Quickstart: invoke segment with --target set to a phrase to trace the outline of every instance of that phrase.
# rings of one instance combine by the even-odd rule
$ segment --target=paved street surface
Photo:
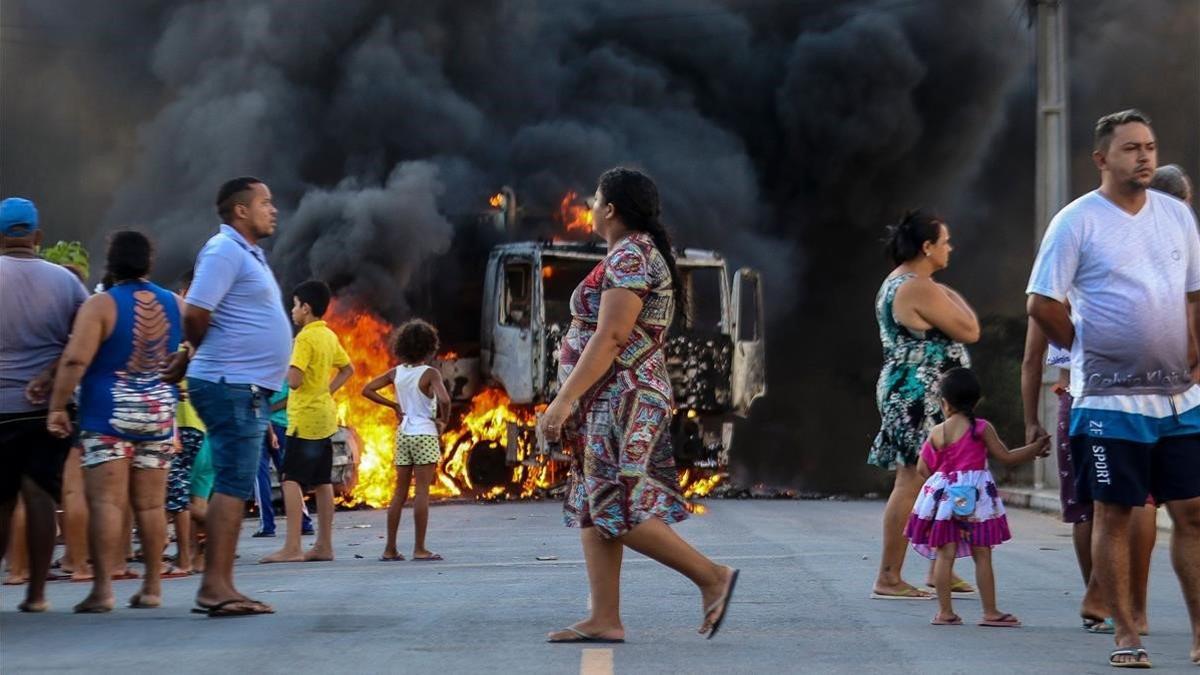
[[[86,584],[50,583],[51,614],[21,615],[14,611],[21,589],[6,586],[0,593],[0,669],[5,673],[76,671],[98,672],[593,673],[878,673],[1104,673],[1111,637],[1084,634],[1075,615],[1081,591],[1066,526],[1048,516],[1025,511],[1009,512],[1015,539],[995,553],[1001,608],[1019,615],[1026,625],[1019,629],[978,628],[978,602],[962,599],[956,606],[967,627],[930,627],[934,603],[870,601],[867,597],[877,562],[879,502],[775,501],[708,501],[708,512],[679,526],[680,532],[705,552],[744,571],[727,622],[711,643],[695,634],[700,615],[699,597],[682,577],[639,556],[627,553],[622,604],[629,642],[609,650],[543,643],[543,634],[584,616],[588,593],[576,531],[562,528],[557,504],[446,505],[432,509],[430,545],[448,559],[441,563],[381,563],[384,512],[338,513],[335,563],[256,565],[281,539],[252,539],[253,522],[245,523],[237,576],[241,590],[276,605],[277,615],[214,619],[188,613],[198,579],[165,580],[165,607],[155,610],[119,609],[108,615],[72,615],[69,608],[87,593]],[[1187,662],[1189,643],[1186,616],[1163,536],[1153,565],[1150,650],[1158,671],[1200,673]],[[136,580],[115,583],[120,601],[137,590]],[[918,582],[926,566],[910,553],[910,579]],[[401,537],[412,546],[407,511]],[[972,579],[971,563],[963,561],[960,571]]]

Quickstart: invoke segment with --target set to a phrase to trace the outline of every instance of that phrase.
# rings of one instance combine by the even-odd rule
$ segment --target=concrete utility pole
[[[1035,13],[1036,31],[1037,105],[1036,159],[1035,248],[1039,246],[1050,220],[1068,202],[1069,192],[1068,79],[1066,65],[1066,0],[1029,0]],[[1044,367],[1040,411],[1044,427],[1054,430],[1058,412],[1058,400],[1051,390],[1058,377],[1057,369]],[[1034,467],[1034,487],[1040,488],[1058,485],[1058,469],[1056,455],[1037,460]]]
[[[1035,246],[1039,246],[1049,221],[1068,202],[1069,180],[1068,134],[1067,127],[1068,99],[1068,81],[1066,69],[1066,0],[1034,0],[1036,4],[1036,52],[1038,112],[1036,167]]]

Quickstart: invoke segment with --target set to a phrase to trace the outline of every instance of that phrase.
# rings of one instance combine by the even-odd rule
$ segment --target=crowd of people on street
[[[1160,505],[1172,517],[1171,556],[1192,624],[1191,662],[1200,665],[1200,383],[1200,234],[1192,208],[1193,185],[1177,165],[1158,166],[1158,146],[1148,117],[1135,109],[1100,117],[1094,131],[1093,159],[1100,174],[1100,186],[1065,206],[1048,225],[1027,286],[1028,329],[1021,375],[1026,445],[1009,451],[990,423],[974,415],[983,387],[971,370],[967,346],[980,340],[980,319],[959,293],[932,278],[950,264],[950,232],[945,220],[913,211],[888,230],[888,251],[896,266],[877,292],[876,313],[885,358],[876,393],[882,423],[867,462],[895,472],[895,485],[883,513],[883,554],[871,597],[889,600],[938,600],[932,625],[962,625],[951,598],[977,593],[982,605],[981,627],[1018,627],[1020,619],[997,608],[991,550],[1011,537],[999,489],[987,468],[987,459],[1010,465],[1050,455],[1051,438],[1040,416],[1044,366],[1061,369],[1055,388],[1059,405],[1055,439],[1064,521],[1071,524],[1076,554],[1086,589],[1079,612],[1083,631],[1114,635],[1109,665],[1147,669],[1153,663],[1141,640],[1149,633],[1147,585]],[[906,582],[900,574],[908,544],[933,561],[925,590]],[[976,560],[976,586],[952,575],[953,559],[969,555]]]
[[[978,594],[981,626],[1015,628],[1022,622],[997,603],[992,550],[1013,536],[989,461],[1012,466],[1057,452],[1064,520],[1070,523],[1086,592],[1079,612],[1083,631],[1113,634],[1112,666],[1149,668],[1146,586],[1159,506],[1172,517],[1171,554],[1196,635],[1190,658],[1200,665],[1200,275],[1200,240],[1188,177],[1177,166],[1158,167],[1156,138],[1146,115],[1131,109],[1098,120],[1093,154],[1101,185],[1063,208],[1047,227],[1027,287],[1028,331],[1022,373],[1025,444],[1010,450],[993,424],[976,414],[985,388],[972,368],[968,347],[981,338],[980,320],[964,296],[933,278],[949,265],[952,248],[947,221],[918,209],[888,228],[887,251],[895,266],[878,291],[875,308],[885,358],[876,393],[882,424],[867,461],[896,475],[883,515],[883,551],[871,598],[937,601],[934,626],[962,625],[952,598]],[[256,499],[261,521],[255,537],[276,537],[270,475],[278,471],[287,521],[284,544],[261,563],[333,560],[332,440],[339,426],[333,396],[354,373],[352,361],[324,319],[333,295],[324,281],[308,280],[291,291],[290,314],[260,242],[275,233],[277,211],[266,183],[246,176],[221,185],[216,201],[220,229],[204,245],[178,294],[150,282],[154,246],[144,234],[124,230],[110,236],[101,291],[88,295],[79,272],[39,256],[42,233],[34,204],[18,197],[0,202],[0,311],[7,319],[0,352],[0,430],[5,468],[0,474],[0,544],[12,549],[14,523],[22,527],[27,590],[21,611],[44,612],[61,495],[67,551],[60,566],[93,586],[75,612],[109,612],[116,604],[111,580],[127,576],[134,521],[145,571],[129,607],[158,607],[164,577],[203,573],[193,611],[219,616],[272,613],[273,607],[238,591],[233,563],[247,500]],[[722,626],[740,571],[708,559],[668,526],[689,516],[676,472],[669,429],[674,401],[663,348],[672,323],[686,320],[684,292],[654,181],[640,171],[619,167],[603,173],[588,207],[608,253],[571,295],[572,322],[561,346],[558,394],[539,418],[545,439],[566,444],[574,457],[563,506],[567,525],[580,528],[591,599],[587,618],[547,635],[553,643],[624,642],[618,585],[625,546],[674,569],[694,583],[703,605],[699,632],[713,638]],[[393,343],[398,365],[372,378],[360,395],[397,412],[396,477],[382,561],[404,560],[395,539],[410,488],[415,495],[413,560],[441,561],[425,544],[430,491],[451,400],[434,362],[439,346],[438,330],[423,320],[401,324]],[[1044,367],[1059,368],[1057,434],[1047,433],[1040,412]],[[908,546],[932,561],[922,589],[905,581],[901,572]],[[304,494],[315,493],[316,541],[305,551],[300,542],[312,530]],[[953,574],[957,557],[975,561],[975,585]],[[176,555],[164,568],[168,516],[175,527]]]
[[[62,505],[65,552],[57,566],[76,581],[92,581],[92,591],[74,608],[77,613],[106,613],[116,607],[112,580],[141,578],[141,587],[126,603],[135,609],[160,606],[163,579],[203,574],[194,611],[220,616],[270,613],[273,608],[236,590],[232,566],[247,500],[254,497],[261,518],[256,537],[275,537],[271,465],[278,475],[288,523],[284,546],[260,563],[333,560],[333,438],[339,429],[334,395],[354,372],[349,357],[323,319],[333,297],[329,285],[315,279],[301,283],[291,293],[291,321],[298,329],[294,340],[279,287],[258,242],[275,231],[276,213],[268,187],[259,179],[244,176],[221,185],[216,202],[221,228],[205,245],[176,293],[151,282],[153,243],[139,231],[118,231],[109,236],[104,278],[94,295],[87,293],[78,260],[56,264],[39,253],[43,234],[34,203],[19,197],[0,202],[0,310],[7,318],[0,358],[0,425],[6,466],[0,504],[0,535],[10,567],[6,582],[27,584],[23,612],[46,612],[45,582],[52,578],[56,501]],[[438,377],[439,396],[418,400],[409,385],[396,381],[398,416],[413,425],[449,413],[448,398]],[[433,438],[422,437],[421,452],[406,454],[397,473],[429,477],[440,455],[435,428]],[[301,536],[313,533],[303,494],[314,492],[318,524],[314,546],[302,551]],[[441,560],[424,548],[426,496],[414,559]],[[437,330],[421,321],[422,344],[437,346]],[[168,519],[174,527],[175,555],[167,555]],[[411,331],[401,330],[397,347],[413,343]],[[127,566],[136,559],[144,564],[140,575]],[[140,551],[133,551],[134,523]]]

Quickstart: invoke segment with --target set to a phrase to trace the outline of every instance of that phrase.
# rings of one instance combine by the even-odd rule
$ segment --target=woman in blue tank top
[[[147,566],[141,590],[129,600],[130,607],[157,607],[161,602],[161,555],[165,542],[165,480],[175,451],[174,420],[178,390],[161,379],[160,370],[180,345],[181,309],[179,297],[147,280],[153,252],[149,240],[139,232],[121,231],[111,236],[106,267],[114,282],[105,292],[93,296],[81,307],[57,374],[47,424],[51,433],[66,438],[73,430],[64,408],[78,385],[78,425],[90,519],[89,525],[95,576],[92,593],[74,608],[77,613],[108,612],[115,604],[111,583],[111,567],[121,554],[123,516],[131,497]]]

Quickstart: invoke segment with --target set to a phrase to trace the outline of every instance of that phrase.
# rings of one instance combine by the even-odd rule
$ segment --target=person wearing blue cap
[[[0,201],[0,316],[4,316],[4,328],[0,333],[0,557],[6,552],[12,515],[19,494],[26,504],[27,524],[26,532],[30,571],[25,601],[18,606],[22,612],[40,612],[48,609],[44,590],[55,543],[55,503],[60,497],[63,467],[73,439],[53,437],[46,429],[49,392],[56,366],[66,345],[76,313],[89,295],[80,280],[66,268],[43,259],[37,254],[42,238],[36,206],[27,199],[13,197]]]

